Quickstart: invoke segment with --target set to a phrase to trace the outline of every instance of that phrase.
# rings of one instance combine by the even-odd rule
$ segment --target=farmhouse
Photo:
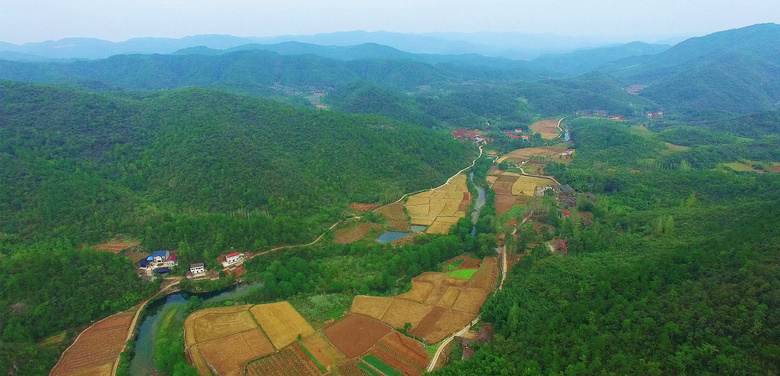
[[[170,255],[169,251],[155,251],[151,256],[154,262],[159,263],[166,261],[169,259]]]
[[[203,263],[198,263],[194,264],[190,264],[190,273],[194,275],[205,273],[205,267]]]

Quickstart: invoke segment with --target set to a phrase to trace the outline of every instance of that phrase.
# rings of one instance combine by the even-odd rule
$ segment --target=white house
[[[165,262],[169,260],[170,255],[169,251],[154,251],[152,255],[153,261],[157,263]]]
[[[241,260],[242,259],[242,255],[240,253],[236,252],[234,253],[228,254],[226,257],[226,262],[229,264],[233,264]]]
[[[205,268],[203,263],[198,263],[194,264],[191,264],[190,267],[190,271],[193,275],[205,273]]]

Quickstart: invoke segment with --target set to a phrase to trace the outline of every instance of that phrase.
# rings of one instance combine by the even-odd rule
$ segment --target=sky
[[[216,0],[0,0],[0,40],[17,44],[74,37],[87,37],[121,41],[136,37],[181,37],[200,34],[226,34],[238,36],[264,36],[312,34],[355,30],[423,33],[430,32],[514,32],[594,37],[635,36],[693,36],[765,22],[780,23],[780,6],[776,0],[485,0],[478,1],[452,0]]]

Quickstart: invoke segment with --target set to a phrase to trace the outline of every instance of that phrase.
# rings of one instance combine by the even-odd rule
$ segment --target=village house
[[[204,263],[197,263],[195,264],[191,264],[190,267],[190,273],[193,275],[197,275],[205,273],[205,268]]]
[[[155,251],[151,256],[154,262],[159,263],[161,263],[168,260],[170,256],[170,252],[168,251]]]
[[[245,256],[243,253],[235,252],[225,256],[225,260],[220,262],[224,268],[232,267],[230,266],[235,266],[242,263],[245,258]]]

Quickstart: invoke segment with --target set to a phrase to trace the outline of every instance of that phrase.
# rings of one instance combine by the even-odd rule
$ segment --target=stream
[[[478,196],[477,201],[475,205],[471,214],[471,220],[474,225],[472,228],[471,233],[473,236],[476,232],[476,228],[475,225],[479,218],[482,207],[485,205],[486,199],[485,193],[485,189],[481,187],[475,185],[478,191]],[[473,185],[473,171],[469,175],[469,179]]]
[[[145,317],[139,326],[134,349],[135,353],[130,363],[129,372],[131,376],[155,375],[154,362],[154,351],[158,331],[168,313],[175,308],[186,305],[190,297],[197,296],[201,298],[204,304],[232,300],[245,296],[252,288],[262,286],[262,281],[253,283],[233,285],[218,291],[196,294],[185,292],[174,293],[153,302],[146,307]],[[184,311],[179,311],[180,316]]]

